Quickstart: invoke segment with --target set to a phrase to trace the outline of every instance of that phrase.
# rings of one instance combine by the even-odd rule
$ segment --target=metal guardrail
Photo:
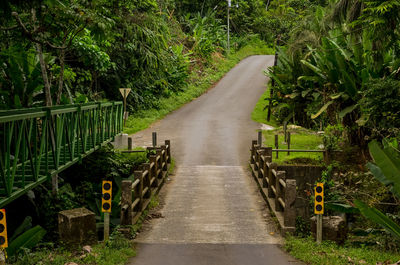
[[[113,140],[123,130],[122,102],[108,102],[104,103],[92,103],[16,110],[0,111],[0,207],[4,206],[55,175],[77,162],[103,145]]]
[[[135,171],[133,177],[134,180],[123,180],[122,183],[121,208],[121,225],[134,225],[150,202],[152,195],[160,189],[167,174],[168,168],[171,161],[171,148],[170,141],[166,140],[164,145],[157,147],[148,147],[147,150],[155,152],[155,154],[149,156],[150,162],[143,164],[143,170]]]

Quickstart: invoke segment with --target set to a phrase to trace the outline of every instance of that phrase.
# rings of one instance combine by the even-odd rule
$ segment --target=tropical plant
[[[376,179],[389,188],[392,193],[398,198],[400,198],[400,160],[399,151],[394,149],[395,148],[385,141],[382,149],[377,141],[372,141],[369,145],[371,155],[373,158],[375,163],[369,162],[367,166],[371,172],[372,172]],[[367,218],[386,229],[390,233],[394,236],[400,239],[400,225],[396,223],[386,215],[374,207],[370,207],[360,200],[356,200],[354,203],[363,215]]]
[[[10,241],[9,245],[7,249],[7,254],[10,256],[14,256],[18,254],[21,250],[26,249],[30,249],[38,245],[41,241],[46,233],[46,231],[42,227],[38,225],[32,228],[32,218],[28,215],[21,224],[15,231],[11,237],[9,241]]]
[[[40,95],[42,94],[43,84],[38,57],[32,49],[26,51],[22,46],[16,45],[0,52],[0,88],[2,88],[0,93],[0,108],[14,108],[31,107],[35,105],[38,100],[40,103]]]

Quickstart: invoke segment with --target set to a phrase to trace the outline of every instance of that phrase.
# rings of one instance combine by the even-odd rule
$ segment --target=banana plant
[[[396,197],[400,198],[400,157],[398,152],[393,147],[388,144],[385,144],[384,148],[381,148],[378,142],[374,140],[369,145],[369,149],[375,163],[370,162],[366,165],[378,181],[390,188],[390,190]],[[377,209],[369,206],[360,200],[356,200],[354,203],[356,206],[364,216],[377,224],[381,226],[394,236],[400,239],[400,225],[396,223],[383,213]]]
[[[40,69],[39,60],[34,51],[30,50],[26,51],[21,47],[17,45],[1,52],[0,55],[0,74],[0,87],[6,87],[7,95],[3,97],[8,101],[3,103],[9,108],[13,108],[30,107],[35,103],[35,99],[42,93],[43,83]]]

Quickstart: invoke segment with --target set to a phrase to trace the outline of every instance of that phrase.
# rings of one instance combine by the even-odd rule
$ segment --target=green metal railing
[[[94,103],[60,106],[45,108],[38,108],[4,111],[0,111],[0,207],[4,206],[35,187],[77,162],[103,145],[113,140],[115,136],[121,133],[123,128],[123,107],[122,102],[109,102],[105,103]]]

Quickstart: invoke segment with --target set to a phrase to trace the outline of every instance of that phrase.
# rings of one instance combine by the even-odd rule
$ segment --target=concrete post
[[[128,137],[128,149],[129,151],[133,150],[133,141],[132,137]]]
[[[286,186],[284,202],[285,202],[284,219],[284,225],[288,227],[295,227],[296,217],[296,211],[295,204],[297,195],[296,184],[296,180],[294,179],[286,179]]]
[[[153,132],[152,135],[152,143],[153,147],[156,147],[157,145],[157,132]]]
[[[122,186],[121,191],[122,189],[121,198],[121,215],[120,219],[121,221],[121,225],[132,225],[132,213],[133,209],[131,208],[132,202],[132,181],[130,180],[123,180],[122,182]]]
[[[262,147],[262,131],[260,131],[262,130],[258,131],[258,140],[257,143],[258,141],[258,146],[261,147]]]
[[[283,199],[283,191],[282,187],[283,188],[279,182],[280,179],[284,179],[285,173],[284,171],[278,171],[277,174],[275,181],[276,196],[275,199],[275,211],[280,212],[284,211],[284,209],[281,204],[280,205],[279,199]]]
[[[167,162],[170,163],[171,163],[171,147],[170,140],[165,140],[165,145],[167,145],[167,152],[168,158]]]
[[[271,163],[269,167],[268,174],[269,185],[268,188],[268,197],[271,198],[275,198],[275,194],[273,193],[272,188],[273,187],[275,186],[275,177],[273,173],[272,174],[272,170],[277,170],[277,164],[275,163]]]
[[[147,193],[143,195],[144,198],[149,199],[151,196],[151,187],[150,183],[152,176],[152,171],[150,165],[150,163],[146,163],[142,166],[144,166],[144,170],[147,170],[148,172],[148,173],[143,179],[143,188],[144,190],[147,186],[148,188]]]
[[[254,155],[255,157],[255,146],[257,145],[257,141],[255,140],[252,141],[251,150],[251,155],[250,162],[251,164],[255,164]]]
[[[150,182],[153,177],[154,177],[154,181],[152,185],[152,187],[158,187],[158,182],[157,169],[158,171],[157,158],[156,160],[157,156],[155,155],[150,155],[150,163],[151,165],[153,162],[153,167],[151,171],[150,169],[151,174],[149,175],[150,177]],[[149,188],[150,190],[150,187]]]

